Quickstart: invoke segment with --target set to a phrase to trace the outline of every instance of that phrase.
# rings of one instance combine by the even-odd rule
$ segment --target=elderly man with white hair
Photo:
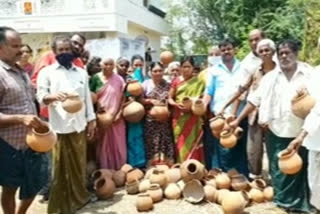
[[[226,103],[221,112],[222,112],[231,104],[245,98],[242,94],[247,90],[249,94],[254,92],[257,88],[262,77],[267,73],[273,70],[276,66],[275,60],[273,60],[276,49],[275,43],[269,39],[262,39],[257,45],[256,51],[259,55],[262,61],[262,62],[258,69],[251,75],[245,78],[243,78],[237,91],[231,99]],[[252,113],[248,115],[248,124],[249,122],[247,145],[247,150],[250,176],[253,180],[254,178],[261,177],[262,173],[263,146],[263,140],[264,136],[262,128],[259,125],[257,121],[258,109],[255,109]]]

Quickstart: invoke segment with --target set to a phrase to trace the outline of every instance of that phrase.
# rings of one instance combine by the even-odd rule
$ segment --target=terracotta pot
[[[94,171],[92,174],[92,178],[95,180],[97,180],[104,177],[109,177],[107,178],[112,179],[113,173],[115,173],[111,170],[107,169],[101,169]]]
[[[156,168],[152,167],[153,168],[150,168],[146,171],[145,176],[144,178],[147,179],[149,179],[151,175]]]
[[[149,112],[149,113],[155,120],[159,121],[164,122],[168,120],[170,116],[170,113],[167,105],[165,104],[161,105],[157,105],[153,106]]]
[[[147,192],[151,197],[154,203],[161,201],[163,197],[163,192],[159,184],[151,184],[151,185],[148,191]]]
[[[228,148],[233,148],[237,143],[238,138],[240,138],[243,131],[240,127],[238,127],[234,130],[230,130],[232,129],[222,131],[220,135],[220,143],[223,147]]]
[[[237,191],[246,190],[249,183],[247,179],[244,175],[240,174],[236,175],[233,175],[231,178],[231,186],[233,190]]]
[[[227,195],[227,197],[224,197],[222,201],[222,208],[225,214],[239,214],[243,213],[244,209],[246,205],[246,201],[244,199],[239,193],[235,192],[229,192]]]
[[[165,189],[164,193],[166,197],[166,198],[171,199],[179,199],[181,196],[181,190],[178,185],[174,183],[170,183]]]
[[[300,91],[292,100],[292,105],[291,107],[293,114],[300,118],[305,119],[308,114],[315,104],[315,99],[309,95],[307,91],[303,90],[305,91]]]
[[[116,186],[117,187],[121,187],[125,185],[126,179],[126,173],[120,170],[117,171],[113,174],[112,178]]]
[[[215,177],[215,179],[217,186],[218,189],[230,189],[231,185],[231,180],[227,174],[227,173],[222,172],[218,174]]]
[[[181,178],[181,172],[179,168],[172,168],[170,169],[165,172],[168,184],[169,183],[177,183]]]
[[[143,211],[148,211],[153,209],[153,203],[152,199],[149,194],[139,194],[137,197],[136,203],[136,207],[138,211],[142,212]]]
[[[167,182],[167,178],[163,170],[154,169],[152,174],[151,174],[149,179],[150,179],[151,184],[159,184],[162,188],[166,186]]]
[[[239,175],[240,174],[237,170],[233,168],[233,169],[228,170],[228,172],[227,173],[230,178],[235,175]]]
[[[192,101],[190,97],[184,97],[182,100],[182,105],[183,105],[185,109],[190,111],[192,107]]]
[[[128,164],[125,164],[119,169],[125,172],[125,173],[129,173],[127,172],[129,171],[134,168],[132,166]]]
[[[272,201],[274,196],[274,191],[273,187],[269,186],[270,187],[266,187],[263,191],[264,199],[268,201]]]
[[[207,174],[206,177],[211,178],[216,178],[214,177],[221,173],[224,172],[219,168],[212,168],[214,169],[210,169]]]
[[[136,168],[129,170],[126,176],[126,181],[129,182],[137,180],[139,181],[140,180],[144,177],[144,175],[142,171],[139,169]]]
[[[168,65],[170,63],[174,60],[174,54],[170,51],[165,51],[161,52],[160,56],[160,60],[164,65]]]
[[[62,106],[65,111],[69,113],[75,113],[81,110],[82,109],[83,103],[79,96],[73,96],[73,95],[69,97],[64,101],[62,102]]]
[[[108,112],[104,111],[105,112],[98,112],[97,115],[97,121],[100,127],[106,128],[111,126],[113,122],[114,117],[113,116],[113,115]]]
[[[181,165],[180,163],[177,163],[173,165],[172,164],[171,168],[176,168],[180,169]]]
[[[198,161],[194,159],[190,159],[185,161],[181,164],[181,169],[180,167],[181,173],[181,177],[185,182],[189,181],[193,179],[197,179],[200,180],[204,177],[205,173],[204,169],[205,169],[203,164],[202,164]]]
[[[278,163],[279,169],[285,174],[292,175],[298,173],[301,169],[303,165],[303,162],[301,158],[297,152],[295,151],[297,150],[292,150],[292,152],[288,153],[289,152],[285,149],[278,154],[278,159],[279,157]]]
[[[131,94],[129,95],[136,96],[140,96],[143,92],[143,88],[141,84],[140,85],[139,81],[135,80],[131,81],[130,81],[127,86],[127,91]]]
[[[192,110],[193,114],[197,115],[198,116],[203,116],[206,112],[206,107],[202,99],[198,99],[194,101],[192,106]]]
[[[262,179],[253,179],[255,180],[251,181],[250,186],[253,188],[260,189],[258,190],[263,190],[266,186],[267,185],[266,182]]]
[[[97,94],[93,92],[91,92],[91,97],[93,105],[94,104],[96,104],[98,99]]]
[[[227,197],[227,196],[230,191],[227,189],[221,189],[219,190],[218,191],[217,196],[217,200],[215,201],[219,204],[222,204],[222,202],[225,197]]]
[[[94,182],[94,189],[96,192],[96,194],[99,198],[103,199],[107,199],[113,196],[114,192],[116,188],[114,182],[108,177],[104,177],[99,179]]]
[[[208,177],[203,180],[206,186],[207,185],[208,185],[212,186],[216,188],[217,186],[215,179],[216,178],[212,178]]]
[[[43,122],[43,126],[41,128],[35,129],[31,129],[26,136],[26,142],[29,147],[33,150],[37,152],[47,152],[51,150],[54,146],[55,145],[57,140],[57,136],[55,132],[50,128],[48,123]]]
[[[214,186],[210,185],[205,185],[204,188],[206,202],[207,201],[214,203],[216,202],[218,195],[218,191]]]
[[[139,193],[139,182],[138,180],[134,180],[129,182],[128,183],[127,181],[125,185],[127,193],[130,194],[135,194]]]
[[[222,131],[224,127],[225,122],[225,118],[223,116],[219,115],[211,119],[210,120],[210,127],[213,134],[213,135],[219,139],[220,138],[220,134]]]
[[[156,169],[163,171],[166,171],[170,169],[168,165],[162,164],[157,164],[159,165],[155,165]]]
[[[123,110],[123,116],[127,122],[136,123],[143,119],[143,118],[145,114],[145,110],[143,106],[139,103],[135,101],[129,101],[129,103],[127,103]]]
[[[185,199],[186,200],[191,203],[199,203],[204,199],[205,195],[204,189],[200,181],[195,179],[191,180],[186,183],[183,189],[183,195]]]
[[[148,179],[144,179],[146,180],[141,181],[139,185],[139,190],[140,194],[141,192],[145,192],[150,188],[151,184],[150,180]]]
[[[249,191],[248,195],[249,194],[250,199],[254,202],[258,203],[262,203],[264,200],[264,195],[262,191],[258,189],[254,188],[253,188]]]

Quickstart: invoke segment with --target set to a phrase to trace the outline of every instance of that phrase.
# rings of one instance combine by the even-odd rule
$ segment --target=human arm
[[[0,113],[0,128],[2,128],[14,125],[18,125],[22,124],[30,128],[38,128],[42,126],[43,124],[43,122],[35,115],[29,115],[17,114],[11,115]]]
[[[248,101],[244,108],[241,112],[239,116],[236,119],[229,123],[229,125],[231,128],[235,128],[239,126],[240,122],[250,114],[256,107],[253,103],[249,102]]]

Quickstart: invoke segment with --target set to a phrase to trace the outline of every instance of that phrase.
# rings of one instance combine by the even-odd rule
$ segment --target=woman
[[[26,44],[24,44],[23,46],[22,44],[21,50],[20,48],[22,54],[21,57],[21,58],[17,63],[29,76],[30,78],[32,75],[34,66],[29,62],[32,55],[33,50],[32,50],[30,46]]]
[[[146,163],[145,149],[144,145],[143,122],[141,121],[137,123],[132,123],[128,122],[127,125],[127,145],[128,153],[127,155],[128,163],[134,167],[143,168],[145,167]],[[131,75],[127,77],[127,82],[130,82],[132,80],[138,80],[141,84],[144,80],[144,77],[142,73],[142,69],[144,65],[144,61],[142,57],[139,55],[134,55],[131,60],[132,67],[134,71]],[[127,93],[126,92],[127,97],[131,97],[131,95]]]
[[[90,90],[97,94],[98,100],[98,111],[103,111],[107,112],[112,115],[113,119],[113,124],[107,127],[98,126],[98,133],[97,158],[100,168],[113,169],[117,170],[121,168],[122,165],[126,163],[126,159],[127,151],[126,146],[125,123],[122,117],[122,113],[121,108],[123,101],[123,94],[125,83],[121,77],[113,72],[115,65],[113,60],[109,58],[102,61],[100,64],[102,72],[98,73],[93,76],[90,85]]]
[[[129,60],[125,59],[127,58],[121,57],[119,59],[118,57],[116,69],[117,69],[117,74],[121,76],[124,80],[126,80],[128,75],[128,71],[130,64]]]
[[[189,57],[185,57],[181,62],[181,76],[180,76],[173,80],[169,94],[169,104],[173,106],[174,108],[172,124],[174,133],[174,140],[176,145],[177,161],[182,162],[187,159],[193,158],[194,159],[198,159],[199,161],[203,161],[203,150],[202,137],[203,133],[202,126],[203,121],[202,118],[193,114],[182,105],[182,100],[186,97],[195,98],[199,98],[203,93],[205,88],[205,84],[197,77],[193,76],[194,63],[193,58]]]
[[[148,165],[162,164],[166,164],[170,165],[174,163],[174,149],[172,131],[170,121],[158,121],[153,118],[148,114],[147,114],[144,125],[144,131],[146,151],[147,155]],[[147,80],[143,83],[144,97],[143,104],[145,104],[147,110],[150,110],[154,106],[160,104],[160,101],[166,101],[168,97],[170,86],[163,78],[163,65],[159,62],[151,63],[150,67],[151,79]]]

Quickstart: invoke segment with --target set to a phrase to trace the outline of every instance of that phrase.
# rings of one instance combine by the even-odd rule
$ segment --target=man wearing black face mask
[[[92,102],[88,84],[88,76],[86,71],[76,66],[72,63],[74,56],[71,49],[71,40],[67,37],[61,36],[55,38],[52,46],[57,62],[51,65],[46,67],[40,72],[37,83],[37,97],[40,104],[48,105],[49,113],[49,122],[53,130],[57,133],[58,139],[57,146],[53,149],[52,158],[54,168],[53,171],[53,180],[50,192],[48,207],[48,213],[73,213],[89,201],[89,195],[85,187],[86,169],[86,141],[92,139],[96,125]],[[82,102],[82,107],[78,112],[70,113],[63,108],[62,104],[65,100],[77,96]]]

